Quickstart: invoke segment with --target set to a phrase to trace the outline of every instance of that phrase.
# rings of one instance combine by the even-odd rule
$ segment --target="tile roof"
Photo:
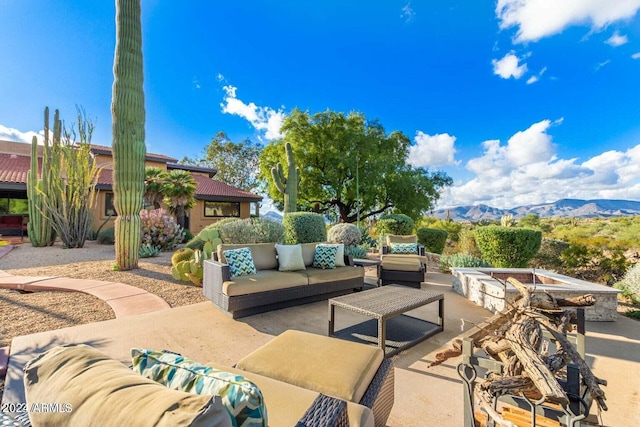
[[[237,188],[201,175],[192,175],[197,183],[196,194],[196,198],[205,200],[216,201],[261,201],[262,197],[253,193],[244,191]],[[30,156],[0,153],[0,183],[9,183],[26,184],[27,180],[27,173],[30,168]],[[107,169],[103,169],[98,178],[98,188],[110,190],[113,184],[112,171]]]
[[[177,162],[177,159],[167,156],[160,154],[158,154],[147,152],[145,158],[148,160],[158,161],[162,162],[173,163]],[[93,144],[91,144],[91,151],[97,154],[100,154],[112,156],[112,147]]]

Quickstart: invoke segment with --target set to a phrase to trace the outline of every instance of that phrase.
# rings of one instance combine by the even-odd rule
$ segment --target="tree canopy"
[[[201,156],[199,159],[193,159],[186,157],[181,160],[181,163],[213,168],[217,170],[216,175],[212,178],[246,191],[252,191],[258,188],[259,156],[262,146],[248,139],[236,143],[230,140],[225,132],[219,131],[212,139],[208,147],[205,147]]]
[[[337,216],[341,222],[353,222],[357,220],[359,203],[361,220],[393,208],[414,218],[430,210],[439,197],[439,189],[452,183],[451,178],[442,172],[430,173],[426,168],[415,168],[406,163],[411,140],[401,132],[395,131],[388,134],[377,120],[368,121],[362,113],[352,112],[347,115],[327,110],[313,115],[296,109],[285,119],[282,130],[285,134],[283,139],[275,140],[265,146],[260,155],[260,177],[266,184],[265,189],[278,206],[282,207],[283,197],[274,184],[270,169],[279,162],[285,162],[285,142],[291,143],[296,163],[300,170],[301,180],[298,193],[299,210],[311,210],[330,216]]]

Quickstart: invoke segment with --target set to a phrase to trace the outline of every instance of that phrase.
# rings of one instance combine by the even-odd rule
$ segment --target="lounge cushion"
[[[223,253],[225,250],[242,248],[243,247],[248,247],[250,248],[254,264],[257,270],[261,270],[278,269],[278,261],[276,257],[275,243],[262,243],[260,244],[222,244],[218,245],[217,252],[218,260],[223,263],[228,263]]]
[[[420,271],[423,269],[423,265],[420,259],[411,257],[405,258],[402,254],[397,256],[386,256],[382,259],[381,264],[382,269],[386,270],[405,271]]]
[[[179,390],[200,395],[216,395],[220,396],[232,422],[233,427],[268,427],[268,421],[267,412],[262,394],[257,386],[240,375],[200,364],[183,356],[172,353],[133,348],[131,350],[133,370],[144,377],[151,379],[173,390]]]
[[[61,403],[60,412],[31,412],[29,416],[33,426],[168,426],[208,426],[231,427],[231,421],[219,396],[201,396],[169,389],[137,374],[122,364],[88,345],[68,345],[53,348],[27,363],[24,378],[27,407],[35,403]]]
[[[317,245],[315,249],[315,253],[313,262],[312,267],[324,269],[332,269],[336,268],[336,262],[337,246]]]
[[[300,273],[307,276],[309,285],[313,285],[317,284],[361,278],[364,280],[364,269],[347,266],[348,267],[338,267],[334,269],[320,269],[311,267]]]
[[[308,267],[312,265],[315,253],[315,248],[317,244],[318,243],[302,243],[301,246],[304,261],[306,266]]]
[[[360,401],[384,358],[383,350],[376,347],[294,330],[287,330],[263,346],[241,359],[235,366],[239,369],[265,376],[352,402]],[[292,348],[297,351],[291,353]]]
[[[418,243],[417,239],[417,235],[399,235],[389,234],[386,238],[387,242],[387,246],[389,246],[394,243]]]
[[[247,247],[237,249],[227,250],[223,252],[229,266],[230,277],[233,278],[255,274],[257,270],[254,264],[250,249]]]
[[[276,269],[272,270],[258,270],[255,275],[237,277],[223,283],[222,288],[223,293],[228,296],[233,296],[250,294],[279,289],[290,288],[298,286],[303,286],[308,284],[308,279],[304,271],[281,272]]]
[[[214,361],[206,364],[211,367],[233,373],[240,374],[258,386],[262,392],[266,405],[269,409],[269,426],[281,426],[285,427],[294,426],[319,395],[318,392],[306,389],[265,376],[224,366]],[[371,409],[357,403],[347,402],[347,413],[351,427],[374,427],[374,417]]]
[[[294,245],[284,245],[276,244],[275,246],[278,257],[278,262],[279,264],[278,271],[290,271],[305,270],[305,265],[302,253],[302,249],[300,244]]]

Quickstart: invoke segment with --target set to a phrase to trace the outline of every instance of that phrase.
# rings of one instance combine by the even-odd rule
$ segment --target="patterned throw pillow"
[[[233,427],[266,427],[268,423],[267,411],[262,394],[256,385],[239,375],[222,371],[200,364],[185,357],[173,353],[159,352],[132,347],[131,352],[134,371],[145,377],[164,385],[173,390],[179,390],[200,395],[218,395],[222,398],[222,402],[229,414]]]
[[[417,248],[417,244],[413,243],[392,243],[390,247],[390,254],[415,254],[418,252]]]
[[[344,257],[344,244],[340,244],[334,243],[335,244],[324,243],[320,243],[315,246],[335,246],[337,249],[335,266],[338,267],[343,267],[345,266]]]
[[[248,248],[242,248],[223,251],[223,254],[226,259],[229,266],[230,274],[231,278],[247,275],[256,274],[257,272],[255,267],[250,249]]]
[[[312,267],[324,269],[334,269],[336,265],[337,246],[325,246],[317,245],[315,249],[314,258],[313,262]]]

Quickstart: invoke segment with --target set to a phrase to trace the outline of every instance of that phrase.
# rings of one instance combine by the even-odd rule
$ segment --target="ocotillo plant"
[[[35,247],[40,247],[51,246],[55,240],[55,234],[45,208],[44,201],[44,196],[48,191],[48,184],[51,172],[50,168],[51,162],[50,156],[49,125],[49,108],[46,107],[44,113],[44,139],[42,163],[42,167],[41,172],[38,166],[38,147],[37,138],[34,136],[32,140],[31,159],[31,166],[27,176],[28,214],[29,212],[28,233],[31,244]],[[57,109],[54,114],[53,144],[59,144],[62,126],[59,117],[59,112]]]
[[[145,111],[144,107],[141,11],[140,0],[116,0],[116,44],[114,60],[114,81],[112,89],[112,142],[114,166],[113,176],[114,180],[114,206],[118,216],[115,222],[115,246],[117,267],[121,270],[137,269],[141,236],[141,222],[139,213],[142,208],[144,192],[145,167],[144,163],[146,151],[145,142]]]
[[[290,143],[286,143],[285,148],[288,166],[288,174],[286,178],[284,175],[282,163],[278,162],[277,167],[273,167],[271,171],[274,182],[279,191],[283,193],[284,199],[284,212],[295,212],[297,209],[297,189],[300,179],[299,171],[295,166],[295,165],[292,147]]]

